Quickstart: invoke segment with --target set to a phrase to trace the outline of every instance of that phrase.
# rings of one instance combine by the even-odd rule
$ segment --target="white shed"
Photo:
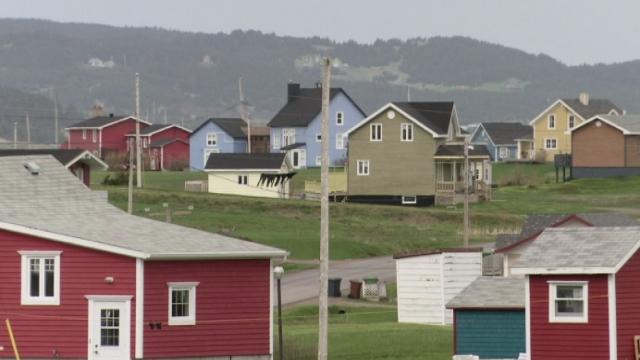
[[[425,252],[400,255],[395,256],[396,264],[398,308],[398,321],[404,323],[437,324],[451,324],[453,320],[452,310],[445,308],[446,303],[477,278],[482,275],[482,248],[461,248],[459,249],[441,249]]]

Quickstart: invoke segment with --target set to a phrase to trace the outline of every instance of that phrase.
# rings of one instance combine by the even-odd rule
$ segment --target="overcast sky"
[[[137,26],[156,26],[180,30],[210,32],[229,32],[235,29],[252,29],[292,36],[320,36],[342,41],[351,39],[369,43],[377,39],[463,35],[521,49],[533,53],[545,53],[567,64],[614,62],[640,59],[640,0],[386,0],[327,0],[323,2],[300,0],[33,0],[3,0],[0,12],[1,17],[38,18],[69,22],[80,22]]]

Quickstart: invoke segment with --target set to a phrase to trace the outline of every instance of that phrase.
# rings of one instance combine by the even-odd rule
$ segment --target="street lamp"
[[[463,152],[464,156],[464,196],[463,225],[463,239],[464,247],[469,247],[469,178],[470,174],[469,167],[469,150],[474,150],[474,148],[469,142],[469,137],[465,135]]]
[[[281,303],[282,305],[281,296],[281,279],[284,274],[284,268],[281,266],[276,266],[273,271],[274,271],[274,275],[277,281],[277,294],[278,316],[278,324],[279,346],[279,359],[282,360],[284,359],[283,348],[283,341],[282,324]]]

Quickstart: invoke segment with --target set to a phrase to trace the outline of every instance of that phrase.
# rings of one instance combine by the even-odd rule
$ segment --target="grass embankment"
[[[331,306],[329,322],[329,359],[385,359],[408,360],[418,359],[439,360],[451,359],[452,345],[452,332],[450,327],[407,324],[398,324],[395,307],[367,307]],[[284,358],[304,360],[317,358],[317,306],[301,306],[283,312]],[[278,336],[276,325],[274,337],[276,340],[274,348],[277,354],[278,350],[277,341]]]

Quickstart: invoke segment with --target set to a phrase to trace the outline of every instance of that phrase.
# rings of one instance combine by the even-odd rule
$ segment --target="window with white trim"
[[[285,128],[283,129],[282,130],[282,145],[283,147],[289,145],[291,145],[295,143],[295,129],[291,128]]]
[[[401,141],[405,142],[409,142],[413,141],[413,124],[409,123],[402,123],[401,126]]]
[[[340,126],[344,124],[344,112],[340,111],[336,113],[336,124]]]
[[[97,130],[93,129],[95,130],[92,130],[92,142],[95,143],[97,142]]]
[[[82,129],[82,139],[85,140],[86,140],[87,135],[87,131],[86,129]]]
[[[571,129],[575,127],[575,116],[573,114],[569,114],[567,119],[568,129]]]
[[[340,150],[343,149],[344,149],[344,134],[342,133],[337,133],[336,136],[336,149]]]
[[[557,149],[557,140],[554,138],[549,138],[545,139],[545,149]]]
[[[149,144],[149,138],[147,137],[143,137],[142,140],[143,148],[148,148]]]
[[[248,176],[246,175],[239,175],[238,178],[238,184],[243,185],[247,185],[248,183]]]
[[[206,140],[207,138],[206,142],[207,146],[217,146],[218,140],[218,138],[217,133],[207,133]]]
[[[197,282],[169,282],[168,284],[168,325],[196,325],[196,287],[200,284]]]
[[[370,173],[370,164],[369,160],[357,160],[357,175],[360,176],[368,176]]]
[[[549,114],[548,117],[548,128],[551,129],[555,129],[556,125],[555,116],[555,114]]]
[[[319,155],[320,156],[316,156],[315,161],[316,166],[321,166],[321,161],[322,157]]]
[[[549,282],[549,322],[572,323],[588,323],[588,282]]]
[[[272,139],[272,148],[275,149],[280,149],[280,136],[274,136],[270,138]]]
[[[417,204],[417,196],[402,196],[401,204]]]
[[[320,133],[316,133],[315,138],[316,138],[316,142],[321,142],[322,138],[321,134]]]
[[[500,147],[500,149],[499,154],[500,158],[506,158],[508,155],[508,148],[506,147]]]
[[[382,124],[380,123],[375,123],[370,125],[370,141],[382,141]]]
[[[19,251],[21,258],[21,305],[60,305],[60,251]]]

